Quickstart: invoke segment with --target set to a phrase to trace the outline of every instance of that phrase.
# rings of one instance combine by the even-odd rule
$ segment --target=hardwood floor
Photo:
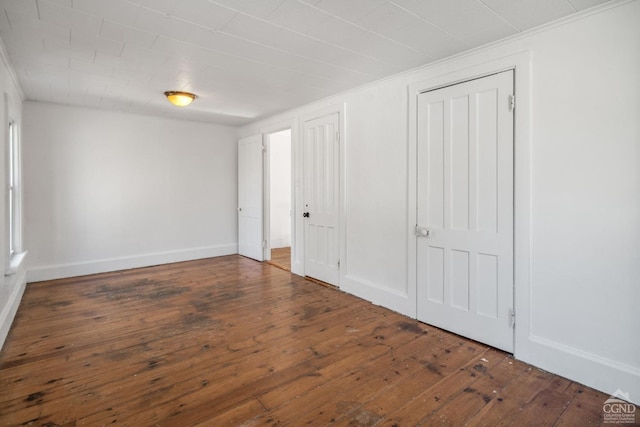
[[[276,248],[271,250],[271,259],[270,263],[287,271],[291,271],[291,247],[286,247],[282,248]]]
[[[580,426],[601,424],[602,406],[608,395],[524,364],[502,352],[418,322],[333,289],[320,286],[275,267],[238,256],[216,258],[28,285],[13,327],[0,356],[0,425],[117,425],[121,426],[348,425],[371,426],[448,425],[535,425]]]

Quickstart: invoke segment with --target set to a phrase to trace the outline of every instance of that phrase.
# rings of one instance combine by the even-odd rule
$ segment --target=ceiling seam
[[[569,5],[570,6],[573,8],[574,12],[578,12],[579,11],[577,7],[573,4],[571,0],[565,0]]]
[[[269,67],[277,68],[290,71],[293,71],[302,75],[307,75],[307,73],[303,70],[284,67],[268,63],[268,62],[261,61],[251,58],[234,55],[230,53],[223,51],[201,46],[185,41],[175,40],[179,43],[182,43],[199,48],[222,55],[258,64],[265,65]],[[334,80],[321,74],[314,74],[313,76],[320,79],[326,80],[330,82]],[[327,90],[327,88],[323,88],[318,86],[314,86],[305,84],[307,86],[318,89]],[[347,71],[354,71],[352,70],[344,69]],[[369,77],[376,78],[374,75]],[[271,47],[264,45],[264,47]],[[284,51],[283,51],[285,53],[289,53]]]
[[[453,34],[436,24],[432,22],[418,14],[413,12],[398,4],[392,0],[388,0],[390,4],[392,4],[402,10],[429,24],[451,37],[468,47],[472,47],[472,45],[459,38]]]
[[[239,12],[241,14],[274,26],[281,30],[289,31],[298,35],[321,43],[331,47],[340,49],[347,52],[369,59],[389,65],[395,65],[391,63],[372,56],[367,55],[326,41],[304,33],[273,23],[269,21]],[[252,43],[259,43],[253,40],[227,32],[223,29],[218,32]],[[274,48],[287,53],[309,59],[316,60],[315,58],[303,56],[293,52],[277,48]],[[414,50],[408,46],[396,42],[398,45]],[[264,44],[268,47],[273,48],[273,46]],[[414,51],[418,54],[422,54],[419,51]],[[341,19],[332,15],[331,16],[337,19]],[[370,32],[369,30],[362,28],[364,30]],[[351,71],[357,71],[356,69]]]
[[[522,30],[518,28],[513,24],[484,2],[484,0],[477,0],[478,2],[505,23],[519,33],[523,31]]]
[[[345,70],[376,78],[377,76],[369,74],[356,70],[339,66],[335,64],[308,57],[289,51],[229,33],[216,29],[175,16],[164,14],[169,17],[213,33],[217,32],[223,34],[242,40],[255,45],[269,48],[297,57],[321,63]],[[235,55],[222,51],[203,46],[190,42],[185,39],[181,40],[176,38],[166,37],[166,38],[195,47],[212,51],[218,53],[222,53],[235,58],[244,59],[250,59],[245,57]],[[261,19],[244,13],[231,8],[226,8],[236,12],[236,16],[241,13],[246,16],[249,16],[280,28],[295,32],[296,34],[303,35],[307,37],[311,37],[298,32]],[[143,30],[125,24],[117,23],[120,25],[138,30],[145,33],[157,36],[149,49],[152,50],[157,40],[160,35]],[[253,62],[273,65],[262,61],[250,60]],[[369,58],[380,62],[387,63],[376,58]],[[334,46],[326,42],[318,40],[329,46]],[[99,16],[86,12],[85,13],[98,17]],[[231,22],[232,18],[225,26]],[[100,32],[102,32],[102,24]],[[103,17],[102,22],[105,22]],[[361,56],[368,57],[361,54]],[[284,67],[278,67],[285,69]],[[344,50],[349,50],[342,48]]]
[[[321,12],[326,13],[330,16],[336,19],[346,23],[352,25],[357,28],[375,35],[387,40],[388,41],[408,49],[420,55],[427,55],[431,59],[437,59],[412,47],[399,42],[396,40],[362,26],[357,23],[341,17],[336,15],[331,14],[319,8],[315,5],[304,3],[308,6],[317,10]],[[390,2],[392,0],[386,0]],[[272,22],[266,21],[264,21],[270,23]]]
[[[370,74],[357,70],[340,66],[279,48],[229,33],[173,15],[161,12],[128,0],[125,2],[134,5],[140,8],[152,11],[208,31],[221,33],[259,46],[266,47],[297,57],[328,65],[375,78],[380,76]],[[332,47],[338,48],[379,62],[383,64],[394,66],[393,63],[344,48],[295,30],[290,29],[262,18],[247,14],[238,10],[221,4],[214,1],[209,2],[237,13],[222,28],[226,27],[238,14],[250,17],[281,29],[286,30],[322,43]],[[423,58],[425,63],[437,60],[437,58],[425,53],[419,51],[413,48],[381,34],[361,26],[353,22],[334,15],[329,14],[313,5],[306,3],[304,4],[308,6],[339,20],[347,23],[367,32],[374,34],[392,43],[410,50]],[[152,33],[123,23],[116,23],[119,25],[135,29],[139,31],[158,36],[159,34]],[[171,38],[172,40],[176,40],[199,48],[205,48],[205,47],[183,40]],[[283,0],[276,9],[269,14],[269,17],[286,2]],[[216,49],[206,48],[206,49],[219,53],[227,53]],[[101,17],[90,12],[82,11],[81,12],[100,18]],[[102,18],[99,34],[101,34],[104,23],[104,18]],[[244,57],[230,54],[233,58],[248,59]],[[153,50],[157,37],[151,45],[150,50]],[[259,61],[252,61],[259,63],[270,64]]]

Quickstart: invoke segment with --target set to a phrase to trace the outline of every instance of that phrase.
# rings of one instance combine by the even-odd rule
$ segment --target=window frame
[[[8,233],[8,254],[10,259],[19,252],[19,196],[18,192],[19,156],[19,148],[17,126],[15,120],[10,120],[8,124],[8,152],[7,185]]]

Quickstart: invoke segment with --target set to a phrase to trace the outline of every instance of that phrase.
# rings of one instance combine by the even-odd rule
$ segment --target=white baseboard
[[[272,239],[270,242],[270,247],[273,249],[282,248],[291,246],[291,239],[281,238],[279,239]]]
[[[640,406],[640,368],[623,364],[619,362],[573,348],[560,343],[536,336],[529,336],[530,346],[526,362],[545,370],[610,394],[615,393],[618,389],[629,394],[631,402]]]
[[[20,269],[13,275],[7,280],[10,283],[6,283],[2,286],[8,286],[12,288],[10,295],[3,307],[0,307],[0,349],[1,349],[9,332],[12,323],[17,311],[26,286],[26,273],[24,269]]]
[[[34,282],[87,275],[92,274],[158,265],[227,255],[238,254],[238,244],[219,245],[206,247],[185,249],[155,253],[82,262],[44,266],[31,266],[27,268],[27,282]]]
[[[377,284],[365,279],[357,277],[353,275],[341,275],[339,287],[342,291],[349,293],[372,303],[389,309],[404,315],[415,319],[417,315],[415,301],[411,296],[406,293]]]

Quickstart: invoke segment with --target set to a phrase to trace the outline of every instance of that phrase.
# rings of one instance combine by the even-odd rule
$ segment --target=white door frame
[[[340,135],[339,146],[339,215],[338,234],[340,263],[339,268],[339,280],[336,286],[340,287],[346,272],[347,261],[346,256],[346,185],[345,172],[347,139],[346,134],[346,103],[341,103],[322,108],[309,113],[303,114],[299,117],[298,136],[296,147],[294,151],[295,160],[291,160],[296,164],[295,168],[296,184],[295,191],[293,191],[296,210],[293,222],[296,235],[300,237],[300,245],[297,250],[301,264],[296,271],[291,272],[305,276],[304,265],[304,221],[302,215],[304,211],[304,173],[303,169],[304,161],[304,152],[303,148],[304,140],[304,123],[318,118],[337,113],[339,117],[339,131]]]
[[[263,257],[265,261],[271,261],[271,216],[270,212],[271,196],[271,146],[270,135],[287,130],[291,130],[291,150],[293,154],[293,130],[291,126],[287,126],[273,130],[262,133],[263,145],[266,148],[263,168],[264,174],[263,180],[264,184],[263,195],[263,225],[264,231],[263,233],[265,241]],[[292,239],[291,246],[293,259],[294,231],[293,220],[291,226],[291,233]],[[291,157],[290,168],[291,170],[290,179],[293,184],[293,157]],[[290,203],[292,219],[293,219],[293,190]]]
[[[267,151],[264,159],[263,170],[263,220],[264,238],[266,242],[263,255],[264,260],[271,260],[270,229],[270,162],[268,157],[270,154],[269,135],[275,133],[289,129],[291,130],[291,178],[292,188],[291,209],[292,221],[291,230],[292,234],[291,249],[291,271],[298,274],[295,270],[297,248],[300,247],[296,237],[296,228],[294,222],[296,214],[295,199],[296,201],[295,188],[297,187],[295,177],[295,168],[296,164],[295,159],[296,147],[298,143],[298,128],[296,120],[289,120],[277,123],[260,130],[263,141],[263,145]]]
[[[514,341],[514,354],[517,358],[526,359],[529,353],[530,317],[530,231],[531,185],[530,99],[530,64],[531,60],[529,52],[523,52],[479,65],[455,71],[409,85],[408,90],[409,109],[408,150],[408,217],[407,224],[408,246],[408,281],[409,299],[417,302],[417,254],[415,228],[417,221],[417,94],[427,91],[433,90],[507,70],[514,70],[515,74],[514,86],[516,101],[514,114],[514,303],[516,318]]]

